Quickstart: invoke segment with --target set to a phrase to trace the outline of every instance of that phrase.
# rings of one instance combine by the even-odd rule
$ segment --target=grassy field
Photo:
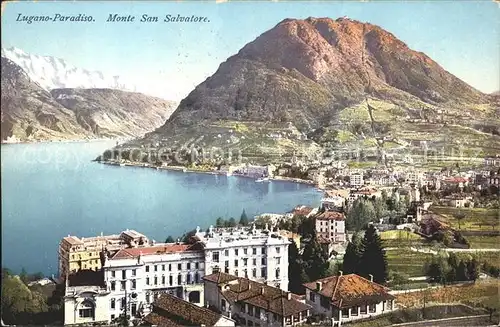
[[[425,297],[426,303],[473,303],[477,305],[481,304],[486,305],[493,305],[498,309],[500,309],[500,299],[499,295],[500,289],[500,281],[496,280],[487,280],[483,281],[479,281],[474,284],[451,286],[442,287],[419,292],[415,292],[404,294],[404,293],[396,295],[396,302],[407,307],[422,307],[424,302],[424,295]]]
[[[388,263],[388,270],[408,274],[410,277],[425,276],[424,267],[426,260],[431,258],[432,254],[416,252],[413,252],[407,249],[398,249],[396,250],[390,250],[386,252],[387,259]]]
[[[440,215],[442,220],[450,224],[454,228],[459,229],[459,221],[454,216],[455,214],[462,213],[466,215],[460,222],[460,230],[479,231],[487,231],[498,230],[500,219],[500,209],[471,208],[461,208],[445,207],[433,206],[429,209],[435,213]]]
[[[392,230],[388,231],[380,232],[381,239],[383,240],[385,247],[398,247],[421,246],[425,246],[424,238],[414,233],[404,230]]]
[[[466,238],[470,244],[472,249],[473,248],[499,248],[500,250],[500,236],[466,236]]]

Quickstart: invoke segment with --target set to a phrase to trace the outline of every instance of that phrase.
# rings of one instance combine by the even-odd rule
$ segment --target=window
[[[169,276],[169,285],[172,286],[173,284],[173,276]]]
[[[123,270],[122,273],[122,279],[126,279],[126,270]]]
[[[212,260],[215,262],[219,262],[219,252],[213,252],[212,256]]]
[[[179,263],[178,266],[177,270],[178,268],[178,270],[182,270],[182,263]]]
[[[162,264],[162,271],[165,271],[165,264]]]
[[[110,302],[110,307],[111,309],[115,309],[115,300],[113,297]]]
[[[314,302],[315,300],[315,293],[311,292],[309,293],[310,297],[309,295],[310,301]]]
[[[247,255],[247,251],[248,253],[247,248],[244,248],[243,251],[244,251],[244,255]]]
[[[196,262],[195,265],[195,269],[199,269],[199,262]]]
[[[248,260],[249,259],[245,258],[243,260],[243,265],[246,266],[247,266],[248,262]]]
[[[255,248],[252,249],[252,254],[255,255],[257,254],[257,249]]]
[[[225,255],[226,257],[229,256],[229,250],[225,250]]]
[[[218,273],[220,270],[221,269],[217,266],[213,268],[212,269],[212,273]]]
[[[260,308],[256,307],[255,308],[255,316],[259,318],[260,318]]]
[[[131,281],[131,289],[134,290],[136,289],[136,280],[135,279]]]
[[[255,277],[256,277],[257,273],[256,274],[256,270],[254,267],[252,270],[252,276]]]
[[[199,274],[197,271],[195,274],[195,283],[199,283],[200,277],[199,279]]]
[[[253,316],[253,307],[252,305],[248,305],[248,313],[247,311],[248,315]]]
[[[150,303],[150,295],[148,292],[146,295],[146,303]]]
[[[177,280],[178,285],[181,285],[182,283],[182,276],[183,275],[179,274]]]
[[[248,278],[248,273],[247,269],[244,269],[244,277],[247,278]]]
[[[132,276],[136,276],[136,269],[132,269]]]
[[[320,296],[320,305],[325,308],[328,309],[330,308],[330,298],[328,298],[324,296]]]
[[[236,258],[234,262],[235,263],[235,267],[238,267],[238,261]]]
[[[238,256],[238,249],[233,250],[235,251],[235,256]]]
[[[263,255],[266,254],[266,248],[264,247],[262,247],[262,252],[261,252]]]
[[[348,308],[346,309],[342,309],[342,317],[349,317],[349,310]]]
[[[358,316],[358,307],[352,307],[351,310],[351,316]]]
[[[276,261],[277,265],[280,265],[280,261],[282,261],[280,259],[282,258],[278,257],[277,256]]]
[[[225,261],[225,267],[229,267],[229,261]]]
[[[262,268],[261,269],[261,277],[265,278],[267,277],[266,268],[264,267]]]
[[[84,309],[80,309],[79,312],[79,317],[82,318],[89,318],[93,316],[93,309],[91,308],[86,308]]]
[[[158,266],[156,265],[154,265],[154,271],[157,272],[158,270]]]
[[[111,277],[114,278],[115,278],[115,271],[111,271]]]
[[[136,303],[132,303],[131,306],[131,314],[132,316],[136,316],[137,312],[137,307]]]
[[[276,253],[279,254],[280,252],[280,247],[276,247]]]
[[[111,320],[112,322],[115,318],[115,316],[113,313],[111,316]]]
[[[392,300],[388,300],[387,303],[387,310],[392,310],[393,306],[393,302]]]
[[[126,304],[126,298],[124,297],[125,298],[121,298],[120,309],[124,309]]]
[[[257,261],[254,257],[253,261],[253,265],[256,266],[256,263]]]
[[[166,279],[164,275],[162,275],[162,285],[165,285]]]
[[[121,290],[125,290],[126,288],[126,281],[121,281]]]
[[[149,285],[150,284],[150,280],[148,276],[146,279],[146,285]]]
[[[275,272],[276,272],[275,276],[276,274],[276,279],[279,279],[280,277],[280,270],[278,267]]]
[[[376,310],[376,305],[374,304],[370,304],[369,307],[369,311],[370,313],[374,313]]]
[[[172,270],[172,266],[170,263],[168,266],[168,271],[171,271]]]
[[[230,268],[226,267],[225,266],[224,271],[226,274],[229,274],[229,269]]]
[[[238,276],[238,270],[236,269],[234,273],[235,276]]]
[[[188,273],[187,276],[187,283],[190,284],[191,284],[191,274]]]
[[[367,306],[365,305],[361,305],[360,309],[360,313],[362,314],[366,314],[367,312]]]
[[[158,283],[158,279],[156,275],[154,278],[154,285],[157,285]]]
[[[149,266],[144,267],[146,268],[146,272],[149,272]]]
[[[114,291],[116,287],[116,285],[114,281],[112,281],[111,284],[111,290]]]
[[[225,311],[226,309],[226,301],[223,299],[221,299],[221,307],[222,311]]]
[[[189,270],[191,269],[191,264],[188,262],[186,265],[186,269]]]
[[[266,259],[264,256],[262,259],[261,257],[261,265],[266,265],[267,260]]]

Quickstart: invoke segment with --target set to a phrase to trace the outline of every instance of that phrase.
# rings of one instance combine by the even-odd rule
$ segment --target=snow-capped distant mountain
[[[13,47],[7,49],[2,48],[1,53],[2,57],[9,59],[21,67],[27,73],[29,77],[43,88],[49,91],[53,89],[64,88],[108,88],[126,91],[139,92],[137,86],[127,81],[122,77],[118,76],[105,76],[102,72],[83,69],[72,66],[62,59],[46,56],[35,55],[26,53],[23,50]]]

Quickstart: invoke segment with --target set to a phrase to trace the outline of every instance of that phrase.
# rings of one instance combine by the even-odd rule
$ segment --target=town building
[[[198,227],[194,238],[203,244],[205,253],[205,268],[204,275],[209,275],[220,271],[237,276],[245,277],[260,282],[264,282],[284,290],[288,290],[288,246],[291,242],[287,238],[282,236],[277,232],[270,231],[267,225],[264,230],[256,229],[255,225],[249,228],[244,227],[226,228],[214,228],[211,225],[208,232],[201,232]]]
[[[351,173],[349,177],[349,182],[351,187],[356,188],[362,187],[364,184],[364,177],[362,173]]]
[[[149,313],[152,303],[162,294],[168,293],[197,305],[203,305],[203,295],[202,278],[204,274],[204,253],[202,244],[198,243],[190,244],[183,244],[169,243],[140,248],[130,248],[122,249],[109,257],[105,257],[103,269],[105,283],[109,294],[108,321],[112,321],[121,314],[125,313],[133,318]]]
[[[345,217],[343,213],[335,211],[325,211],[314,216],[315,218],[315,223],[316,235],[319,239],[321,238],[327,240],[331,243],[338,243],[346,241],[345,226]]]
[[[315,314],[324,315],[331,320],[332,326],[341,326],[342,323],[360,319],[364,319],[392,311],[396,309],[395,297],[389,293],[389,289],[372,281],[355,274],[342,275],[342,271],[339,276],[332,276],[304,284],[306,291],[306,303],[312,306],[312,310]]]
[[[169,294],[162,294],[152,305],[152,311],[144,319],[144,323],[154,326],[167,326],[172,327],[195,326],[204,326],[209,327],[213,326],[220,327],[231,327],[235,326],[235,321],[221,314],[204,307],[200,307]]]
[[[66,285],[65,290],[65,295],[63,299],[64,303],[64,325],[88,324],[101,323],[109,323],[109,292],[105,285],[103,271],[81,270],[68,276],[65,281]]]
[[[351,190],[348,197],[348,205],[352,205],[358,198],[366,197],[367,198],[377,197],[375,198],[381,197],[382,193],[382,192],[376,189],[373,189],[365,188],[363,189]]]
[[[495,156],[485,157],[484,162],[486,166],[491,166],[500,167],[500,156],[496,155],[498,156]]]
[[[338,211],[342,211],[344,210],[345,202],[345,198],[344,198],[340,196],[334,196],[330,197],[326,197],[321,200],[321,205],[325,210]]]
[[[312,216],[318,212],[318,208],[314,208],[302,205],[298,205],[300,206],[297,206],[291,211],[285,214],[285,218],[290,219],[294,217],[295,216],[302,216],[308,218]]]
[[[62,239],[59,245],[59,277],[62,279],[66,278],[66,275],[82,270],[98,270],[102,267],[101,254],[104,247],[110,250],[117,250],[133,245],[149,245],[149,241],[146,236],[133,230],[127,230],[118,235],[112,235],[92,237],[82,238],[68,235]]]
[[[293,326],[303,324],[309,315],[311,306],[306,304],[304,300],[299,296],[275,287],[253,281],[248,279],[218,272],[204,277],[205,297],[206,305],[237,321],[237,324],[243,326]]]

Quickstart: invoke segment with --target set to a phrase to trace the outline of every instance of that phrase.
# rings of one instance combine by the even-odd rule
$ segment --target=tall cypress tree
[[[242,214],[241,213],[239,224],[243,226],[247,226],[249,222],[248,216],[247,215],[245,209],[243,209]]]
[[[302,284],[306,282],[305,277],[305,273],[301,258],[295,241],[291,241],[293,242],[289,245],[288,252],[288,259],[289,264],[288,266],[289,288],[290,292],[297,294],[304,294],[304,288]]]
[[[354,233],[351,240],[348,244],[346,251],[343,258],[342,269],[343,273],[348,274],[353,273],[357,273],[359,269],[359,265],[361,256],[361,241],[358,233]]]
[[[302,256],[306,273],[311,281],[325,277],[329,267],[329,263],[326,256],[316,238],[314,235],[310,242],[305,245],[304,250]]]
[[[369,274],[373,275],[373,281],[382,284],[387,281],[388,273],[388,268],[387,259],[383,247],[383,243],[374,226],[370,225],[366,231],[363,239],[361,243],[361,255],[359,267],[359,274],[366,278],[369,278]]]

